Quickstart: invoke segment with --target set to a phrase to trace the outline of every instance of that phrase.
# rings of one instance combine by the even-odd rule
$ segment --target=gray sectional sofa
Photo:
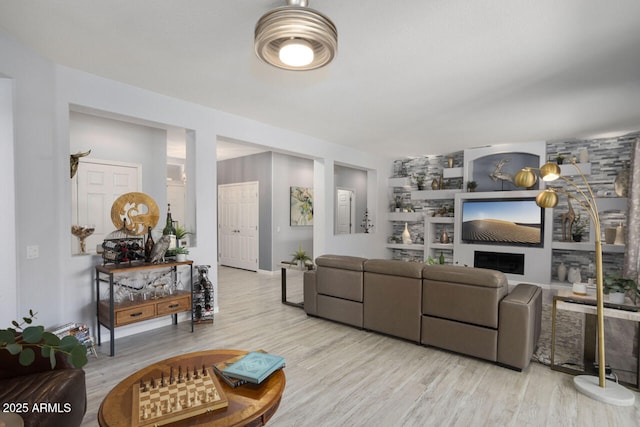
[[[390,260],[369,259],[338,255],[322,255],[316,259],[317,269],[304,273],[304,308],[307,314],[343,323],[357,327],[491,361],[518,370],[526,369],[536,348],[540,332],[542,304],[541,287],[529,284],[517,284],[510,293],[505,274],[493,270],[447,265],[428,265]]]

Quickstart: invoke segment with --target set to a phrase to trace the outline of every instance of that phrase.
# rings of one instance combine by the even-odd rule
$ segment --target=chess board
[[[132,426],[136,427],[151,426],[160,426],[223,408],[228,407],[228,400],[210,367],[203,370],[203,374],[173,380],[168,377],[154,378],[148,385],[134,384],[133,389],[132,420]],[[155,387],[150,385],[155,383]]]

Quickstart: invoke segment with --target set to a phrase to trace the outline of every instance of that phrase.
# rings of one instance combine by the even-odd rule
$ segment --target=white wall
[[[330,164],[328,171],[314,170],[317,212],[333,212],[333,198],[317,192],[333,192],[333,160],[372,170],[388,170],[390,160],[268,125],[172,98],[54,64],[42,58],[0,33],[0,74],[12,79],[14,86],[15,161],[16,179],[16,228],[17,277],[15,289],[19,315],[31,308],[39,312],[39,322],[49,325],[70,321],[81,321],[95,326],[95,301],[94,268],[101,260],[95,256],[72,257],[69,250],[71,235],[69,231],[71,225],[69,171],[69,106],[79,106],[153,123],[170,125],[186,129],[195,140],[192,153],[194,176],[189,179],[193,182],[196,199],[197,246],[190,251],[195,263],[212,264],[211,277],[217,277],[216,256],[217,251],[216,172],[216,138],[220,136],[267,146]],[[377,228],[376,233],[367,235],[359,234],[349,240],[334,238],[332,220],[321,216],[321,220],[314,228],[314,255],[335,251],[373,257],[383,256],[386,233]],[[376,174],[368,196],[369,204],[381,212],[386,212],[386,173],[381,184]],[[171,322],[168,318],[118,329],[116,337]],[[40,258],[26,260],[26,245],[39,245]]]
[[[5,203],[4,208],[0,210],[0,224],[11,225],[15,223],[15,197],[13,116],[13,83],[11,79],[0,78],[0,180],[2,184],[0,191],[1,198]],[[15,248],[16,240],[16,227],[9,226],[5,228],[3,243],[0,247],[0,269],[3,279],[0,283],[0,328],[6,327],[13,320],[18,319],[17,306],[17,294],[15,285],[17,277],[16,254]]]

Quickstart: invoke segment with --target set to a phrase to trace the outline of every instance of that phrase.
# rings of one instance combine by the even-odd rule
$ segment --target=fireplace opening
[[[478,251],[474,251],[474,267],[479,268],[493,269],[504,273],[524,275],[524,254],[505,253]]]

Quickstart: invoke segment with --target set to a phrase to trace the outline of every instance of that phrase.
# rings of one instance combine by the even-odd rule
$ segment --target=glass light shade
[[[279,59],[285,64],[294,67],[302,67],[311,63],[314,58],[314,53],[312,47],[307,41],[300,39],[293,39],[283,43],[279,53]]]
[[[558,203],[558,196],[556,192],[552,189],[546,189],[537,195],[536,200],[537,205],[543,208],[554,208]]]
[[[536,174],[529,168],[525,168],[516,173],[514,180],[514,184],[519,187],[525,188],[529,188],[534,186],[537,180]]]
[[[557,164],[548,162],[540,168],[540,174],[541,178],[545,181],[553,181],[557,179],[561,176],[561,169]]]

